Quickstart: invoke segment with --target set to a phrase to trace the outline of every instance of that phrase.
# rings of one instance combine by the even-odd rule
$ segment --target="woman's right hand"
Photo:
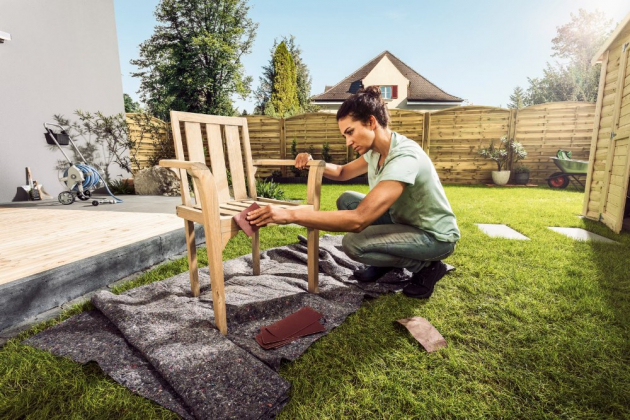
[[[295,163],[295,167],[298,169],[305,169],[307,166],[308,161],[313,160],[312,156],[308,153],[300,153],[296,156]]]

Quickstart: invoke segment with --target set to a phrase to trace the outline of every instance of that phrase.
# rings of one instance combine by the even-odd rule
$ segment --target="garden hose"
[[[88,165],[84,164],[76,164],[72,166],[77,168],[82,174],[84,178],[81,184],[83,190],[89,190],[95,187],[102,179],[100,175],[96,169]],[[117,203],[121,203],[124,201],[114,196],[110,190],[106,182],[103,182],[105,188],[109,194],[115,201]],[[70,171],[72,167],[68,167],[64,172],[64,178],[67,178]],[[77,182],[72,189],[74,191],[79,191],[79,185]]]

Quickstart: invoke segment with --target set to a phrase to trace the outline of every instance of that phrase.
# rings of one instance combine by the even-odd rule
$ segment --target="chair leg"
[[[318,276],[319,272],[318,268],[319,262],[319,230],[309,228],[307,231],[307,236],[308,274],[308,291],[311,293],[318,293]]]
[[[206,242],[208,258],[208,266],[210,275],[212,295],[213,304],[215,319],[215,324],[219,330],[223,335],[227,335],[226,306],[225,301],[224,280],[224,276],[222,258],[222,243],[220,235],[218,240],[212,240],[210,234],[206,238]]]
[[[255,275],[260,275],[260,248],[259,231],[255,231],[252,240],[252,252],[253,274]]]
[[[200,296],[200,287],[198,275],[197,250],[196,249],[195,235],[194,222],[188,220],[184,220],[185,224],[185,234],[186,240],[188,261],[191,289],[194,298]]]

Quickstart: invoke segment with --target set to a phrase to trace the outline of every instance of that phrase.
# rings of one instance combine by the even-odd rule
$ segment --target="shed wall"
[[[619,113],[619,126],[616,132],[622,132],[630,129],[630,60],[626,61],[625,69],[620,68],[623,44],[630,42],[630,25],[620,33],[618,38],[609,48],[606,62],[601,64],[606,68],[600,87],[603,91],[601,111],[596,129],[597,134],[593,139],[595,143],[590,157],[589,170],[589,183],[585,196],[585,201],[583,213],[587,217],[599,220],[605,207],[610,213],[618,216],[623,210],[623,202],[627,193],[628,182],[627,178],[628,140],[620,138],[614,141],[610,139],[614,121],[615,100],[618,94],[619,78],[620,73],[626,75],[622,84],[621,102]],[[606,197],[606,206],[602,201]],[[605,189],[609,179],[607,191]]]

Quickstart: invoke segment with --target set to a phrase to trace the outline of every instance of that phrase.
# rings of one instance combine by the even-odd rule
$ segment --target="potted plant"
[[[519,161],[526,158],[528,154],[527,153],[521,143],[517,142],[513,140],[510,140],[509,145],[509,150],[512,152],[510,157],[511,161],[509,166],[512,167]],[[526,166],[520,165],[514,168],[514,183],[518,185],[525,185],[529,180],[529,174],[530,170]]]
[[[495,184],[500,185],[506,185],[510,176],[510,171],[505,169],[509,159],[509,142],[505,136],[501,138],[499,147],[496,147],[493,139],[487,148],[483,148],[479,150],[479,154],[485,158],[495,161],[497,165],[497,171],[492,171],[492,179]]]
[[[489,146],[490,147],[480,149],[479,154],[484,157],[492,160],[496,162],[498,170],[496,171],[492,171],[492,179],[495,184],[500,185],[506,185],[509,180],[511,172],[509,169],[510,166],[520,160],[526,157],[527,153],[521,143],[517,142],[512,139],[508,139],[507,136],[503,136],[500,140],[500,145],[496,148],[492,139]]]
[[[514,169],[514,183],[518,185],[525,185],[529,182],[530,170],[528,167],[522,165],[518,166]]]

